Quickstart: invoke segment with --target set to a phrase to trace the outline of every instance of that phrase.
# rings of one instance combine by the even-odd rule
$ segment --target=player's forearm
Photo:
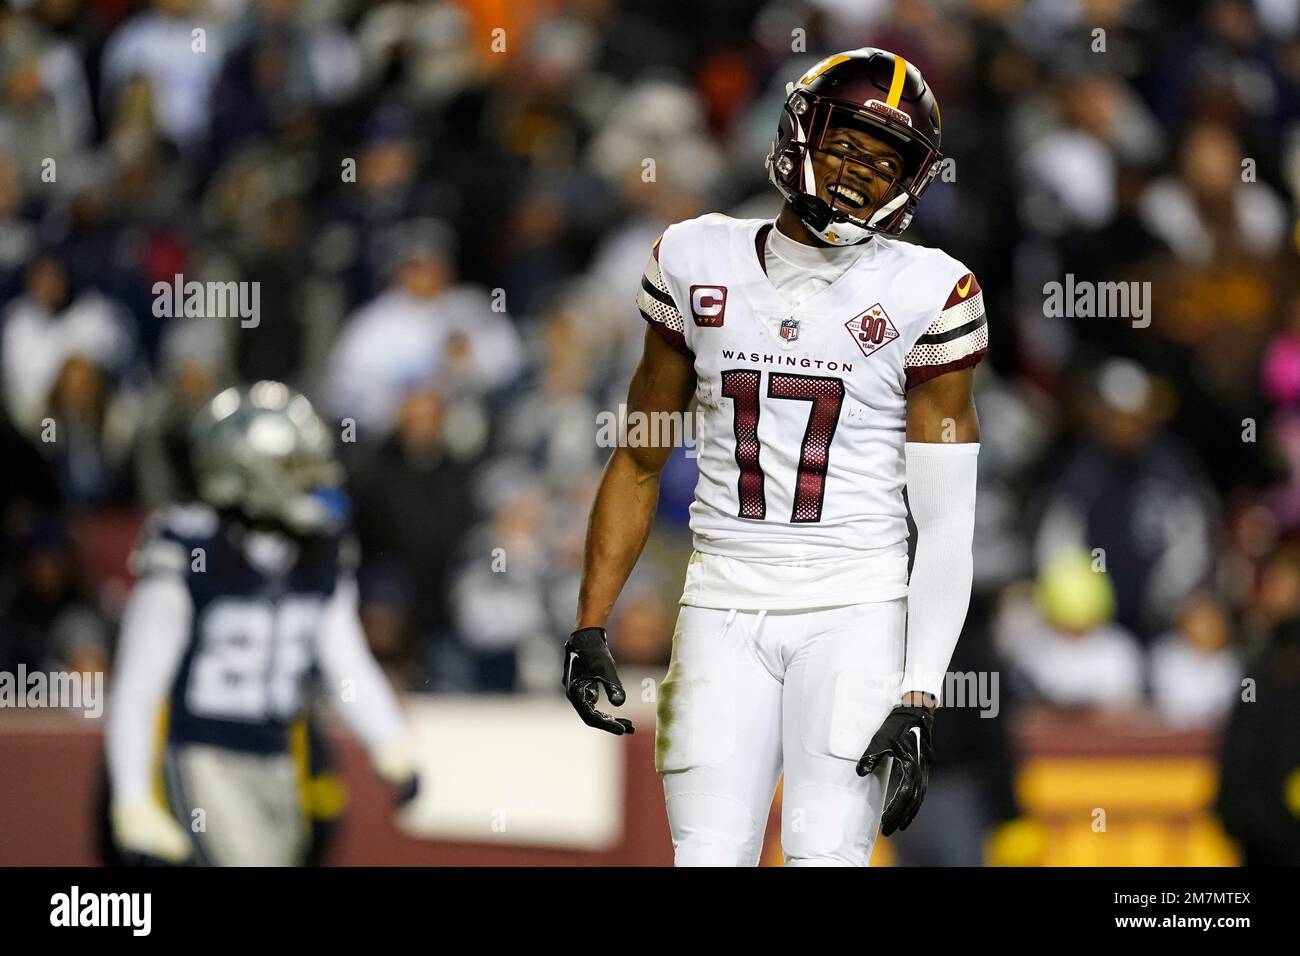
[[[106,745],[112,795],[115,801],[129,802],[149,798],[157,757],[157,720],[183,651],[193,611],[191,599],[184,583],[174,578],[162,576],[142,579],[132,592],[124,612],[112,682],[112,696],[106,730]]]
[[[915,554],[909,586],[906,667],[901,688],[904,702],[933,703],[917,696],[924,693],[940,699],[944,678],[968,611],[973,575],[973,541],[978,444],[928,444],[907,443],[908,498],[917,528]]]
[[[630,449],[620,448],[611,456],[596,497],[587,531],[583,572],[578,604],[577,627],[605,626],[607,619],[649,536],[658,500],[660,471],[654,462],[638,461]]]

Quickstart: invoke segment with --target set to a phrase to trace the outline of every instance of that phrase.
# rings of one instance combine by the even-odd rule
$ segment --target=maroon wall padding
[[[626,738],[624,830],[620,842],[606,851],[594,852],[554,847],[521,846],[505,843],[472,843],[411,839],[395,827],[391,812],[391,792],[372,774],[362,749],[349,736],[335,735],[339,765],[348,793],[348,806],[327,862],[336,865],[469,866],[551,865],[556,866],[671,866],[672,854],[660,781],[653,768],[654,733],[641,733]],[[97,799],[102,770],[101,722],[48,711],[0,710],[0,865],[97,865]],[[1141,722],[1097,727],[1070,715],[1036,711],[1020,715],[1012,725],[1019,758],[1050,755],[1205,755],[1217,751],[1217,734],[1203,731],[1177,733]],[[775,861],[780,817],[773,808],[764,860]],[[437,797],[437,776],[427,783]]]
[[[97,864],[96,823],[102,755],[99,721],[72,718],[57,714],[13,711],[0,713],[0,866],[91,865]]]
[[[372,774],[362,749],[347,736],[335,737],[340,768],[348,794],[348,807],[327,862],[338,865],[457,866],[585,865],[666,866],[673,862],[660,781],[653,768],[653,734],[640,734],[627,738],[625,827],[620,843],[603,852],[516,845],[501,843],[472,844],[412,839],[396,828],[391,813],[391,791]],[[97,804],[102,763],[101,722],[47,712],[6,711],[0,715],[0,866],[29,865],[89,866],[97,864]],[[437,797],[437,776],[427,782]]]

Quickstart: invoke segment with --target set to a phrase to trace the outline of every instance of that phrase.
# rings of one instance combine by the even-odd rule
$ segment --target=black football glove
[[[932,729],[934,717],[925,707],[900,705],[894,708],[877,731],[857,765],[857,773],[862,777],[872,772],[883,758],[892,756],[894,761],[891,777],[898,781],[892,797],[888,799],[882,814],[882,835],[889,836],[897,830],[905,830],[915,817],[926,795],[932,754]]]
[[[612,717],[594,708],[599,698],[599,688],[603,686],[611,705],[617,707],[624,703],[626,695],[620,681],[608,646],[605,629],[600,627],[588,627],[575,630],[566,643],[564,669],[562,681],[568,699],[586,725],[618,735],[634,733],[632,722],[625,719]]]

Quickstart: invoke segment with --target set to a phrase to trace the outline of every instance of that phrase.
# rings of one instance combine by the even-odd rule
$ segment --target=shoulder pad
[[[190,566],[193,548],[202,546],[216,535],[219,527],[219,517],[215,510],[205,505],[196,504],[170,507],[153,512],[145,522],[130,560],[130,570],[136,578],[158,573],[186,574]]]

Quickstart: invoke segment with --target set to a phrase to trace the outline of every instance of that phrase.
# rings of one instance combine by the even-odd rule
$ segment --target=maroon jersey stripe
[[[650,327],[676,351],[689,358],[694,359],[694,353],[689,349],[683,334],[667,327],[654,319],[642,309],[639,309],[640,314]]]
[[[981,291],[978,281],[970,272],[960,278],[951,291],[943,307],[944,310],[968,300]]]
[[[938,365],[930,365],[905,368],[905,391],[927,381],[947,372],[971,367],[977,364],[986,355],[988,350],[986,346],[955,361]]]

